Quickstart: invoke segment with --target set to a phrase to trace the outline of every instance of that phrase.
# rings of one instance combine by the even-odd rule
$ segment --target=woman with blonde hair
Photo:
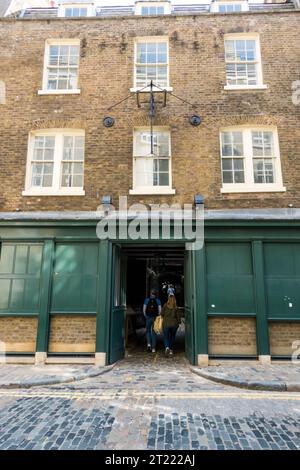
[[[161,314],[163,318],[163,330],[165,350],[165,355],[173,355],[173,345],[175,340],[176,332],[180,323],[180,316],[179,311],[177,307],[176,297],[175,297],[174,293],[170,293],[168,299],[168,300],[165,304],[162,309]]]

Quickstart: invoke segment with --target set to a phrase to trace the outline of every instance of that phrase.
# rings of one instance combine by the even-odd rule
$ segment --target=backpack
[[[158,314],[158,306],[156,298],[150,298],[147,305],[146,310],[146,315],[150,317],[156,317]]]

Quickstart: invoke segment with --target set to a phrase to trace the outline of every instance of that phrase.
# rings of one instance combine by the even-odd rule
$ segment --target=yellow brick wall
[[[92,316],[74,315],[58,315],[56,316],[51,316],[50,323],[49,352],[72,353],[83,353],[88,352],[93,353],[95,352],[96,330],[96,317]]]
[[[294,351],[296,351],[292,349],[292,343],[297,340],[300,341],[300,322],[270,322],[269,325],[270,347],[270,351],[271,355],[284,355],[291,356]]]
[[[256,340],[256,322],[255,318],[244,318],[212,317],[208,319],[208,336],[209,354],[214,355],[257,355]]]
[[[163,202],[191,203],[195,194],[200,191],[205,197],[206,208],[286,207],[291,202],[298,208],[300,204],[299,152],[300,128],[299,124],[300,108],[292,103],[292,83],[299,80],[299,59],[300,15],[296,10],[290,12],[264,13],[250,12],[238,15],[190,15],[158,17],[101,18],[68,20],[61,19],[41,20],[0,20],[0,35],[1,79],[6,81],[6,105],[0,105],[0,146],[1,150],[0,169],[0,210],[96,210],[101,195],[110,193],[117,204],[119,195],[128,195],[129,203],[141,201],[147,204]],[[199,106],[197,110],[173,98],[168,98],[168,106],[158,111],[155,124],[170,127],[172,143],[172,175],[176,196],[130,196],[128,191],[132,187],[133,145],[132,138],[134,126],[149,125],[148,110],[137,108],[134,98],[108,112],[110,106],[126,97],[133,84],[134,58],[134,42],[136,37],[157,35],[169,37],[170,67],[170,82],[175,94]],[[279,135],[283,181],[287,192],[267,193],[221,194],[221,172],[219,138],[219,128],[236,124],[277,126]],[[28,135],[31,130],[64,127],[86,129],[85,159],[85,197],[26,197],[21,195],[24,190]],[[233,32],[254,32],[260,35],[263,75],[267,90],[227,91],[223,89],[226,83],[224,49],[224,35]],[[78,38],[82,41],[79,74],[80,95],[39,96],[38,91],[42,87],[45,41],[52,38]],[[196,128],[189,125],[189,117],[194,111],[202,116],[202,124]],[[115,126],[107,130],[101,122],[106,115],[115,117]]]
[[[35,353],[36,349],[36,345],[37,327],[38,321],[37,317],[24,317],[7,316],[3,317],[0,317],[0,341],[4,343],[4,350],[7,352],[20,352]]]

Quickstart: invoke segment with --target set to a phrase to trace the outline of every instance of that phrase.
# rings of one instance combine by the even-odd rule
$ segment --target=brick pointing
[[[168,36],[170,45],[170,82],[175,94],[193,103],[198,103],[197,111],[203,118],[202,124],[196,129],[189,124],[188,117],[196,110],[170,97],[167,107],[157,113],[156,125],[170,126],[172,141],[173,186],[176,190],[176,196],[129,196],[129,203],[141,201],[147,203],[170,202],[192,202],[194,194],[199,192],[205,196],[206,208],[286,207],[291,202],[298,208],[300,203],[300,164],[299,151],[300,129],[300,107],[292,103],[292,83],[300,78],[299,72],[300,52],[299,44],[300,24],[299,11],[283,12],[250,13],[237,15],[189,15],[154,18],[139,17],[66,20],[0,20],[0,79],[6,84],[6,104],[0,105],[0,211],[29,210],[95,210],[102,194],[111,194],[115,203],[119,195],[128,195],[132,184],[132,133],[135,126],[148,125],[147,109],[137,110],[134,98],[108,112],[107,108],[127,95],[133,85],[134,39],[139,36]],[[283,180],[287,193],[220,194],[221,176],[219,146],[219,127],[237,124],[262,125],[277,125],[280,145]],[[31,130],[62,127],[81,128],[86,130],[85,175],[85,197],[22,197],[24,191],[28,135]],[[263,74],[268,90],[225,91],[224,34],[235,32],[252,32],[260,34]],[[51,38],[81,38],[81,53],[79,79],[80,95],[37,96],[42,84],[45,40]],[[115,127],[108,129],[103,127],[102,120],[108,114],[115,118]]]
[[[255,318],[235,318],[221,317],[219,318],[209,318],[208,323],[208,332],[209,354],[216,355],[257,355],[256,340],[256,323]]]
[[[292,345],[294,341],[300,341],[300,322],[279,322],[269,322],[270,347],[270,351],[271,355],[282,355],[291,356],[295,349],[292,349]],[[296,348],[299,349],[299,344]]]
[[[35,353],[36,347],[37,323],[37,317],[18,317],[8,316],[6,317],[0,317],[0,341],[5,343],[6,352],[26,352]]]
[[[96,330],[96,318],[91,316],[71,315],[59,315],[55,316],[52,316],[50,320],[50,329],[49,352],[79,353],[88,352],[95,352]]]

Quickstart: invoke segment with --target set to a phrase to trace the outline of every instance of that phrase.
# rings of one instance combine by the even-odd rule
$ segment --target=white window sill
[[[73,188],[71,189],[51,190],[51,189],[43,191],[31,190],[26,190],[22,191],[22,196],[33,196],[37,197],[48,196],[85,196],[85,190],[81,189],[75,189]]]
[[[268,85],[264,85],[263,84],[259,85],[226,85],[224,86],[224,90],[263,90],[268,88]]]
[[[221,189],[221,193],[251,193],[272,192],[285,192],[286,188],[282,186],[278,186],[278,185],[274,186],[258,185],[257,183],[257,186],[245,187],[238,185],[240,186],[229,185],[228,187],[224,186]]]
[[[143,88],[139,88],[133,87],[135,88],[130,88],[130,92],[134,93],[138,92],[143,93],[149,93],[150,91],[150,87],[142,89]],[[154,85],[153,90],[153,92],[160,92],[164,91],[171,92],[173,91],[173,87],[164,87],[166,88],[159,87],[162,89],[156,88]]]
[[[149,187],[147,188],[140,188],[129,190],[129,194],[132,195],[174,195],[175,193],[175,189],[159,187],[155,188],[153,187]]]
[[[67,94],[65,95],[74,94],[80,94],[82,90],[78,89],[69,89],[67,90],[38,90],[38,95],[58,95]]]

